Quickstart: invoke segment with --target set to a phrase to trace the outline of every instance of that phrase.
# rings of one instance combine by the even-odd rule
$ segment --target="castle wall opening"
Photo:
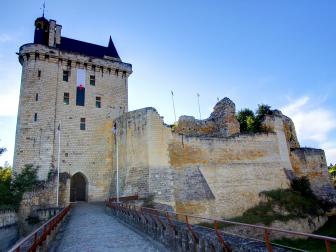
[[[70,200],[71,202],[80,201],[87,201],[87,181],[84,174],[78,172],[71,177],[70,188]]]

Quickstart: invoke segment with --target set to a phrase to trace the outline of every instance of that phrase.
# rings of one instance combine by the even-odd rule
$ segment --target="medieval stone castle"
[[[116,164],[118,159],[120,186],[120,192],[122,196],[138,194],[141,198],[153,195],[155,204],[159,207],[171,208],[180,212],[222,217],[232,217],[259,203],[259,192],[267,190],[288,187],[292,177],[308,176],[315,193],[321,197],[326,197],[331,188],[324,151],[319,149],[301,148],[297,139],[293,122],[279,111],[275,110],[272,115],[266,116],[263,123],[272,130],[268,133],[241,134],[239,123],[235,116],[235,105],[229,98],[224,98],[216,104],[212,113],[208,119],[200,120],[187,116],[182,116],[175,126],[167,126],[154,108],[145,108],[128,112],[128,78],[132,71],[132,65],[122,62],[111,39],[106,47],[75,40],[61,36],[61,26],[54,21],[42,17],[35,20],[34,42],[21,46],[18,56],[22,67],[22,77],[16,135],[14,162],[14,168],[18,173],[27,163],[39,167],[39,179],[46,179],[50,170],[55,170],[59,163],[61,172],[68,174],[70,178],[61,189],[61,199],[63,204],[74,200],[102,201],[116,194]],[[50,204],[54,204],[54,198],[50,198]]]

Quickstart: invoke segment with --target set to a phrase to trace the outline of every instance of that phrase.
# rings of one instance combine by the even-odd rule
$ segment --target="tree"
[[[6,150],[6,148],[0,147],[0,155],[2,155]]]
[[[11,183],[12,171],[10,168],[4,168],[0,167],[0,206],[6,206],[11,205],[11,204],[13,197],[13,196],[10,190]]]
[[[246,133],[248,133],[269,132],[269,130],[265,129],[262,125],[263,120],[266,115],[272,115],[273,111],[271,110],[271,106],[263,104],[260,105],[259,104],[255,114],[252,110],[246,108],[238,112],[237,116],[237,120],[238,120],[240,124],[240,128],[241,132]]]
[[[38,184],[37,169],[31,165],[25,165],[21,172],[22,173],[12,175],[12,168],[0,168],[0,208],[12,208],[17,209],[22,199],[24,192],[32,190],[34,186]]]
[[[260,104],[259,103],[258,108],[256,111],[256,117],[260,120],[262,120],[264,116],[268,115],[272,115],[273,111],[272,113],[271,106],[264,104]]]
[[[330,164],[328,168],[328,170],[330,174],[333,181],[335,188],[336,186],[336,164],[334,165]]]
[[[245,109],[239,111],[237,115],[237,120],[238,120],[240,124],[240,128],[241,132],[254,132],[255,116],[253,111],[249,109],[245,108]]]

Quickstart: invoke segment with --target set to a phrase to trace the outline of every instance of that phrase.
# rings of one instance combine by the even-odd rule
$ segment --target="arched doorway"
[[[82,173],[78,172],[71,177],[70,188],[70,200],[71,202],[78,201],[86,201],[87,199],[86,194],[87,196],[87,184],[85,176]]]

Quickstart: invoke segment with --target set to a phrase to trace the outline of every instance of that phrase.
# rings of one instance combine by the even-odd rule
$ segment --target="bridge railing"
[[[10,252],[31,251],[37,251],[38,248],[43,245],[43,244],[57,227],[58,225],[64,218],[68,213],[70,211],[71,205],[68,205],[68,206],[62,209],[62,210],[49,220],[38,228],[18,242],[8,251]]]
[[[137,195],[131,195],[133,196],[129,196],[119,197],[119,202],[125,202],[129,201],[138,200],[139,198],[139,196]],[[117,197],[112,197],[108,199],[108,202],[117,202]]]
[[[304,251],[299,249],[289,247],[279,244],[272,243],[270,237],[271,233],[277,233],[286,234],[290,236],[309,238],[321,240],[325,242],[325,250],[328,252],[332,252],[331,247],[331,243],[336,243],[336,238],[332,237],[300,232],[292,231],[278,228],[274,228],[260,225],[256,225],[225,220],[201,217],[202,216],[191,215],[169,211],[163,211],[151,208],[137,206],[124,203],[118,203],[111,201],[106,201],[107,207],[126,215],[131,216],[132,214],[136,216],[136,218],[143,218],[144,223],[150,224],[148,217],[156,222],[155,226],[168,224],[177,234],[176,230],[178,223],[183,223],[187,228],[191,237],[194,241],[198,240],[198,232],[200,225],[190,223],[207,223],[206,227],[202,225],[202,228],[213,230],[215,235],[216,236],[224,251],[231,251],[229,244],[225,239],[226,234],[237,236],[237,234],[227,233],[220,228],[219,229],[220,224],[226,226],[238,226],[244,228],[250,228],[262,231],[263,240],[247,237],[246,238],[264,243],[267,251],[271,252],[275,250],[280,251],[284,251],[287,249],[299,251]],[[284,248],[285,250],[279,250],[279,248]]]

